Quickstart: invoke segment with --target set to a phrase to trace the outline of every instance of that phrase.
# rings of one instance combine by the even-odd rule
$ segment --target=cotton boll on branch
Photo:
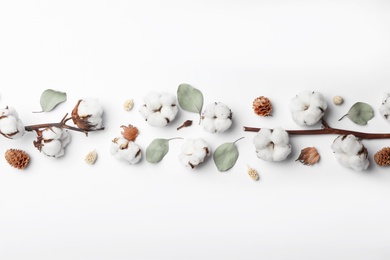
[[[327,108],[327,104],[322,94],[317,92],[311,91],[303,91],[290,100],[289,107],[293,119],[295,123],[301,126],[310,126],[316,124],[323,116]]]
[[[281,161],[286,159],[291,152],[291,146],[289,143],[289,137],[287,132],[281,128],[270,129],[268,128],[261,128],[253,140],[253,143],[255,147],[257,157],[263,160],[268,161]]]
[[[342,135],[337,137],[332,144],[331,147],[334,152],[335,156],[340,164],[348,168],[358,171],[366,170],[368,168],[369,164],[368,156],[368,152],[364,145],[362,144],[360,139],[351,134],[347,135]]]
[[[51,157],[57,158],[63,156],[65,153],[65,147],[69,144],[71,139],[70,135],[67,130],[57,127],[48,127],[36,132],[38,134],[36,142],[34,140],[34,145],[39,151],[43,152],[46,156]]]

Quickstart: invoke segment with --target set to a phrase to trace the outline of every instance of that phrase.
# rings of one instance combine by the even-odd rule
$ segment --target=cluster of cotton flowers
[[[167,125],[174,120],[178,112],[177,101],[176,96],[165,92],[159,93],[154,91],[147,94],[144,98],[144,104],[140,107],[139,111],[145,120],[152,126],[159,127],[163,127]]]
[[[55,127],[48,127],[40,131],[37,131],[38,135],[37,140],[33,142],[35,147],[36,147],[47,156],[57,158],[63,156],[65,147],[70,143],[71,137],[67,130],[61,128]]]
[[[122,136],[114,139],[111,144],[110,151],[111,155],[115,158],[119,160],[126,161],[132,165],[138,163],[142,157],[142,153],[140,147],[134,142],[138,134],[138,129],[132,125],[122,126],[123,131],[121,132]]]
[[[209,146],[203,139],[199,138],[195,139],[191,138],[186,140],[186,142],[182,145],[181,149],[181,153],[179,155],[179,159],[180,161],[185,167],[193,169],[194,168],[205,161],[206,158],[210,156],[211,152],[211,150]]]
[[[11,139],[17,139],[23,136],[25,129],[23,124],[18,115],[17,111],[12,107],[7,107],[5,108],[0,110],[0,133],[4,136]]]
[[[77,104],[74,108],[72,112],[72,120],[79,128],[87,131],[100,129],[102,126],[102,122],[103,108],[98,99],[94,98],[88,98],[79,100]]]
[[[122,137],[116,137],[112,142],[110,150],[111,155],[115,158],[119,160],[125,161],[132,165],[137,163],[141,160],[142,155],[140,147],[136,143],[132,141],[128,141],[128,140]]]
[[[220,133],[224,132],[229,129],[232,124],[232,111],[228,106],[223,103],[219,102],[214,102],[207,105],[201,117],[201,124],[205,131],[212,133]]]
[[[347,135],[342,135],[337,137],[334,141],[331,146],[338,161],[342,165],[357,171],[361,171],[367,169],[369,165],[367,148],[366,150],[365,146],[361,142],[361,140],[352,134]]]
[[[290,100],[289,107],[293,119],[295,123],[301,126],[310,126],[315,124],[323,117],[324,113],[327,108],[327,104],[322,94],[317,92],[311,91],[303,91]]]
[[[267,128],[261,128],[253,139],[253,143],[255,147],[257,157],[263,160],[268,161],[281,161],[287,158],[287,157],[291,152],[291,146],[289,142],[289,135],[284,129],[280,128],[271,129]]]
[[[387,120],[390,120],[390,98],[390,93],[385,93],[383,96],[381,106],[379,107],[379,111],[382,117]]]

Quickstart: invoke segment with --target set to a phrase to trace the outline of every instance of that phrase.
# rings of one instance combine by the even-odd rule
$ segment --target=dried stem
[[[88,136],[88,132],[95,131],[104,130],[104,127],[103,127],[96,129],[92,129],[86,130],[71,126],[70,126],[65,123],[71,119],[71,117],[67,118],[68,112],[62,119],[60,122],[56,123],[48,123],[40,124],[25,126],[25,130],[28,131],[36,131],[43,128],[54,127],[62,128],[84,133]]]
[[[321,129],[296,130],[285,130],[291,135],[322,135],[326,134],[345,135],[352,134],[358,138],[363,139],[390,139],[390,133],[370,133],[360,132],[342,129],[333,128],[328,125],[326,121],[322,119],[322,124],[323,128]],[[244,126],[244,131],[254,132],[258,132],[261,128],[252,127],[248,127]]]

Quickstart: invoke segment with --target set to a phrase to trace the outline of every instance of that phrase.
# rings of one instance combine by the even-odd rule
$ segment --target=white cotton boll
[[[156,92],[151,92],[145,97],[144,101],[149,110],[159,110],[162,105],[162,103],[160,97],[161,97],[160,93]]]
[[[91,115],[100,117],[103,113],[103,109],[98,99],[94,98],[85,98],[79,103],[78,108],[78,115],[81,117],[85,117]]]
[[[189,138],[182,146],[181,148],[181,152],[179,155],[179,159],[182,164],[187,167],[192,168],[204,162],[205,158],[209,156],[210,154],[210,150],[209,146],[204,140],[200,138],[196,139]]]
[[[210,133],[220,133],[224,132],[228,129],[229,129],[232,124],[232,119],[231,121],[232,114],[230,109],[224,104],[220,102],[217,103],[213,102],[215,103],[211,103],[206,106],[201,118],[202,118],[201,125],[203,126],[204,130]]]
[[[178,111],[178,110],[177,106],[164,106],[161,108],[161,112],[160,112],[162,116],[170,121],[174,120]]]
[[[225,119],[231,116],[231,110],[224,104],[220,102],[215,105],[214,112],[215,116],[221,119]]]
[[[253,144],[254,144],[256,149],[261,149],[267,146],[271,141],[271,136],[272,134],[271,129],[267,128],[261,128],[258,132],[253,139]]]
[[[49,142],[43,144],[41,152],[42,151],[45,155],[52,157],[57,157],[61,156],[60,154],[62,147],[62,145],[60,141],[54,139]]]
[[[46,140],[55,139],[60,139],[62,133],[62,129],[57,127],[49,127],[42,131],[42,138]]]
[[[139,111],[144,118],[147,119],[149,115],[153,113],[151,109],[150,111],[146,106],[147,105],[144,105],[140,107]]]
[[[207,132],[211,133],[215,133],[217,131],[214,124],[214,119],[208,117],[204,117],[201,122],[201,126],[202,125],[204,130]]]
[[[272,132],[271,137],[271,141],[276,145],[285,145],[289,143],[289,136],[287,132],[284,129],[280,128],[275,128]]]
[[[154,113],[148,116],[147,121],[149,124],[150,125],[154,127],[163,127],[167,125],[168,123],[167,119],[163,116],[162,116],[160,112],[156,113]]]
[[[272,145],[268,145],[262,149],[256,151],[256,153],[257,157],[263,160],[268,161],[273,161],[273,149],[274,149]]]
[[[324,113],[327,108],[327,104],[322,94],[317,92],[308,91],[304,91],[299,94],[290,100],[289,107],[293,119],[298,125],[303,126],[308,126],[316,124],[322,117]]]
[[[17,128],[17,120],[16,118],[12,116],[10,116],[0,119],[0,130],[2,133],[7,135],[15,133],[18,129]]]
[[[385,93],[382,99],[382,103],[380,107],[379,106],[379,111],[382,117],[387,120],[390,120],[390,101],[389,96],[390,98],[390,93]]]
[[[122,159],[128,162],[133,165],[139,162],[142,156],[141,150],[139,146],[137,144],[133,142],[129,142],[128,145],[127,149],[120,149],[118,153],[119,153]]]
[[[368,157],[364,154],[359,155],[351,156],[348,159],[349,167],[353,169],[353,170],[360,171],[365,170],[368,168],[369,164],[369,162],[366,157]]]
[[[206,118],[212,118],[216,116],[215,113],[215,108],[216,104],[215,103],[212,103],[208,104],[205,108],[204,113],[203,111],[203,116]]]
[[[341,143],[341,147],[342,151],[348,155],[355,155],[359,153],[362,150],[363,146],[360,142],[355,136],[350,134],[351,135],[345,136],[347,137],[343,139]]]
[[[273,156],[272,154],[273,161],[281,161],[286,159],[291,152],[291,146],[289,145],[275,145],[273,151]]]
[[[168,106],[176,105],[177,103],[176,97],[174,95],[167,93],[165,93],[165,92],[161,94],[160,99],[162,106],[165,106],[170,107]]]
[[[229,129],[232,124],[232,122],[231,120],[226,118],[224,119],[222,119],[218,117],[218,118],[215,119],[214,122],[215,131],[219,133],[225,132],[225,131]]]

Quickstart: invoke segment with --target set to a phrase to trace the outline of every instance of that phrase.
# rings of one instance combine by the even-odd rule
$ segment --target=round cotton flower
[[[70,135],[67,130],[61,128],[55,127],[48,127],[41,131],[40,131],[38,136],[37,141],[34,141],[34,145],[42,152],[47,156],[57,158],[63,156],[65,151],[64,152],[65,147],[69,144],[71,139]]]
[[[102,122],[103,108],[100,103],[98,99],[92,98],[88,98],[79,100],[72,112],[72,119],[74,123],[81,129],[88,131],[95,130],[102,128]]]
[[[18,115],[17,111],[12,107],[7,107],[5,108],[0,110],[0,133],[4,136],[11,139],[17,139],[23,136],[25,129],[23,124]]]
[[[113,157],[119,160],[125,161],[132,165],[138,163],[140,160],[142,156],[141,150],[139,146],[134,142],[133,141],[129,141],[126,139],[122,137],[118,137],[113,140],[110,148],[110,152]]]
[[[387,120],[390,120],[390,93],[386,93],[383,95],[382,102],[382,103],[379,109],[379,111],[382,117]]]
[[[289,136],[287,132],[281,128],[270,129],[268,128],[261,128],[255,137],[254,136],[253,142],[255,146],[256,152],[257,157],[263,160],[268,161],[281,161],[287,158],[287,157],[291,152],[291,146],[289,143]]]
[[[361,171],[367,169],[369,165],[368,156],[368,152],[364,145],[362,144],[360,139],[351,134],[347,135],[342,135],[337,137],[334,141],[331,146],[338,161],[342,165],[357,171]]]
[[[152,126],[159,127],[163,127],[167,125],[174,120],[178,112],[177,101],[175,96],[171,94],[165,92],[161,93],[155,92],[151,92],[144,97],[144,103],[139,110],[144,119]]]
[[[201,138],[195,139],[190,138],[185,142],[181,148],[181,152],[179,155],[179,159],[180,161],[185,167],[193,169],[194,168],[200,164],[203,163],[206,158],[210,156],[211,152],[211,150],[208,144],[202,139]]]
[[[298,125],[303,126],[310,126],[315,124],[323,117],[324,113],[327,108],[327,104],[322,94],[317,92],[311,91],[303,91],[291,99],[289,106],[290,111],[293,119]]]
[[[232,124],[232,113],[230,108],[226,105],[220,102],[211,103],[207,105],[201,117],[201,124],[205,131],[212,133],[220,133],[224,132],[229,129]]]

